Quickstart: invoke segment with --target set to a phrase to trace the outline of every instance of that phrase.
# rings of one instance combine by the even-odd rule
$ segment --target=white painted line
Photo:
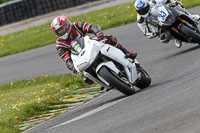
[[[107,103],[97,108],[92,110],[77,117],[65,122],[55,126],[48,129],[49,130],[59,127],[63,125],[65,125],[78,120],[82,119],[98,112],[105,109],[110,107],[126,99],[127,98],[129,97],[124,97],[126,98],[119,99],[115,101],[113,101],[109,103]]]

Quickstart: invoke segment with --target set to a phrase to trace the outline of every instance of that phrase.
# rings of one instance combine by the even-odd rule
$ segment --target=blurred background
[[[1,20],[0,22],[0,26],[26,19],[32,17],[43,14],[51,12],[56,10],[63,9],[67,8],[72,7],[86,3],[87,2],[96,1],[98,0],[0,0],[0,16]]]

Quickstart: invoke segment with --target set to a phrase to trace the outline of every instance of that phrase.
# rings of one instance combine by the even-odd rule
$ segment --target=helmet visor
[[[146,7],[140,10],[137,10],[137,11],[140,15],[144,15],[148,13],[150,9],[150,6],[148,4]]]
[[[69,24],[64,24],[62,27],[56,30],[55,29],[55,34],[60,37],[62,36],[68,32],[69,33],[71,28]]]

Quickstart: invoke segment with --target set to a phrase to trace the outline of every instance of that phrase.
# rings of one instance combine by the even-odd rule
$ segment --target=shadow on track
[[[200,46],[194,46],[196,47],[192,47],[192,48],[181,51],[168,56],[166,56],[162,58],[152,61],[151,63],[154,63],[162,61],[176,57],[187,53],[192,51],[200,49]]]
[[[193,47],[189,49],[182,51],[181,51],[170,56],[168,57],[181,55],[195,50],[196,50],[200,48],[200,46],[196,46],[194,47]]]
[[[135,93],[143,92],[141,91],[146,91],[153,88],[159,87],[163,85],[167,84],[175,80],[176,79],[169,79],[167,80],[155,83],[144,89],[140,90],[139,90]]]

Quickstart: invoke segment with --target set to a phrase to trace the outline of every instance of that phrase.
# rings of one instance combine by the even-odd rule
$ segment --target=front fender
[[[110,69],[116,73],[117,74],[119,74],[120,71],[118,70],[113,62],[109,61],[110,62],[104,62],[98,65],[96,69],[96,73],[98,73],[99,70],[104,66],[108,67]]]
[[[108,86],[110,85],[107,81],[102,78],[98,73],[100,69],[104,66],[106,66],[107,67],[113,71],[117,74],[119,74],[120,71],[118,70],[113,62],[109,61],[110,62],[104,62],[98,65],[96,69],[97,77],[102,81]]]

